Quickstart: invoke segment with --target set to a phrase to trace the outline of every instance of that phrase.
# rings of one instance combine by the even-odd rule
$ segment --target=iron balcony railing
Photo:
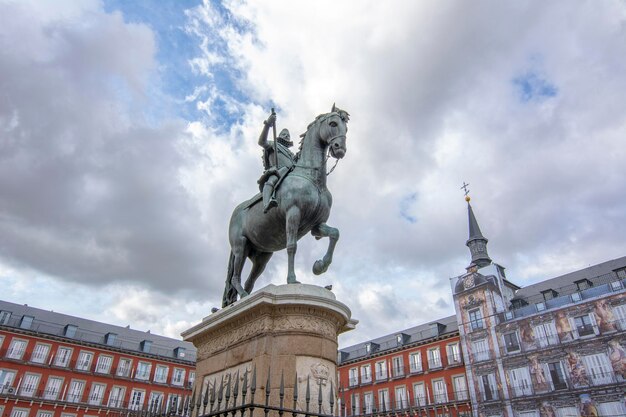
[[[469,400],[469,392],[466,390],[453,391],[451,397],[446,393],[434,394],[431,392],[428,397],[425,395],[417,395],[412,398],[390,398],[386,396],[382,399],[380,395],[372,396],[357,407],[353,403],[348,406],[349,413],[346,415],[355,416],[375,416],[388,415],[391,413],[398,415],[406,415],[413,416],[421,410],[430,409],[434,407],[459,406],[459,404],[465,404],[469,409],[470,405]],[[342,401],[342,407],[346,403]]]

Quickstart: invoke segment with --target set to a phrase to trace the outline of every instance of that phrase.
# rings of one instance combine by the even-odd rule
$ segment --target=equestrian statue
[[[313,273],[318,275],[326,271],[331,263],[335,246],[339,237],[339,230],[326,224],[332,203],[332,195],[326,186],[327,172],[326,164],[330,156],[338,160],[345,156],[347,125],[349,114],[333,105],[331,112],[319,115],[308,127],[302,138],[299,151],[294,155],[289,149],[293,144],[290,139],[289,131],[284,128],[276,138],[276,115],[273,111],[265,122],[258,144],[263,148],[263,159],[265,171],[259,180],[260,193],[236,207],[231,217],[229,228],[229,239],[231,248],[222,306],[226,307],[252,291],[256,280],[264,270],[273,253],[286,248],[288,256],[287,284],[297,283],[294,264],[298,240],[309,232],[317,239],[328,237],[329,243],[325,256],[313,264]],[[252,266],[245,284],[241,285],[241,274],[246,259],[251,259]],[[270,126],[273,130],[274,141],[267,141]]]

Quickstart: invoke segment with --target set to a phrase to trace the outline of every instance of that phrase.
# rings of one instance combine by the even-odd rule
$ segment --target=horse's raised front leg
[[[296,279],[294,262],[297,249],[298,230],[300,225],[301,215],[300,209],[296,206],[291,206],[286,213],[286,245],[288,257],[288,268],[287,283],[290,284],[299,283]]]
[[[233,270],[233,274],[231,278],[231,284],[237,292],[241,298],[242,298],[250,294],[241,286],[241,274],[247,255],[247,238],[243,237],[239,237],[235,242],[236,243],[232,246],[232,250],[234,257]]]
[[[339,231],[337,228],[331,227],[324,223],[322,223],[312,228],[311,234],[317,239],[324,237],[329,237],[329,245],[326,253],[322,259],[315,262],[313,266],[313,274],[319,275],[327,271],[328,268],[332,261],[334,250],[339,237]]]

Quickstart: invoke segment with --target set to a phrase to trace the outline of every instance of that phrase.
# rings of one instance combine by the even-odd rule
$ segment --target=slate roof
[[[147,332],[104,323],[64,314],[0,300],[0,311],[11,311],[11,317],[6,326],[19,328],[23,315],[35,317],[29,330],[38,333],[67,338],[64,334],[65,325],[73,325],[78,327],[73,340],[102,345],[104,349],[112,347],[145,354],[141,350],[140,343],[147,340],[153,343],[148,354],[170,359],[193,363],[196,359],[196,350],[192,343]],[[105,345],[105,336],[108,332],[116,334],[115,340],[112,345]],[[185,348],[184,357],[175,357],[174,348]]]
[[[578,291],[575,281],[586,279],[590,280],[595,286],[607,283],[611,281],[615,281],[617,277],[614,272],[615,270],[626,267],[626,256],[608,261],[566,274],[539,282],[519,289],[515,294],[515,299],[528,299],[532,300],[536,298],[543,297],[541,292],[552,289],[558,292],[560,296],[564,295],[568,295]]]
[[[379,346],[377,350],[372,353],[377,354],[382,353],[406,346],[416,344],[427,340],[437,336],[458,332],[458,326],[455,314],[435,321],[423,324],[354,345],[339,350],[339,365],[358,359],[363,358],[367,356],[366,345],[369,343],[373,343]],[[396,336],[403,333],[404,337],[403,343],[398,345]]]

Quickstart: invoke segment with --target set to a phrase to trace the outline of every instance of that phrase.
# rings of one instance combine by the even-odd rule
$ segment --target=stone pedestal
[[[358,321],[350,319],[351,313],[347,306],[337,300],[333,293],[321,287],[302,284],[270,285],[233,304],[204,318],[202,322],[182,333],[184,340],[192,342],[197,347],[196,391],[206,392],[207,383],[210,387],[231,381],[232,390],[235,380],[239,380],[239,391],[243,390],[244,374],[249,388],[255,371],[256,373],[256,390],[254,403],[264,404],[269,371],[270,405],[278,406],[280,386],[283,378],[285,408],[293,406],[294,385],[298,387],[298,407],[304,410],[307,382],[310,389],[311,409],[318,407],[318,396],[321,392],[324,411],[328,412],[330,395],[335,396],[336,389],[337,336],[342,332],[353,329]],[[246,401],[250,401],[251,390],[248,388]]]

